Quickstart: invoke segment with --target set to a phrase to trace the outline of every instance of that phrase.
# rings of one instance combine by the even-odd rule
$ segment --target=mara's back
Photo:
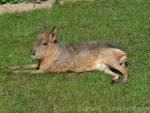
[[[91,52],[94,51],[98,51],[99,52],[104,49],[109,48],[114,48],[119,49],[118,46],[116,46],[109,42],[97,41],[84,41],[82,42],[77,43],[65,44],[67,45],[63,44],[58,44],[58,46],[60,46],[62,48],[64,52],[69,52],[71,54],[79,54],[80,52],[87,51]]]

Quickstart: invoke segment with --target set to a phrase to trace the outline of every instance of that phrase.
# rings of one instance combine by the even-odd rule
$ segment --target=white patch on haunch
[[[94,67],[94,69],[101,71],[105,71],[105,70],[107,67],[107,65],[103,64],[96,64]]]
[[[114,49],[114,50],[120,52],[124,52],[122,50],[118,49]]]
[[[127,62],[127,56],[126,55],[122,50],[118,49],[114,49],[114,50],[119,52],[125,55],[121,57],[123,58],[120,58],[120,59],[119,63],[123,63]]]
[[[127,62],[127,56],[123,56],[120,60],[120,63],[124,63]]]

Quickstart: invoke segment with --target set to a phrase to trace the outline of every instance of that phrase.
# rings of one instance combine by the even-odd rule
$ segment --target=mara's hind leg
[[[13,66],[9,67],[8,66],[8,70],[12,70],[25,69],[35,69],[39,66],[36,64],[30,64],[28,65]]]
[[[128,72],[123,66],[118,63],[115,63],[111,64],[112,67],[122,73],[123,77],[124,77],[124,82],[126,82],[128,77]]]
[[[104,64],[100,64],[100,66],[99,64],[97,69],[100,71],[104,71],[104,73],[111,75],[112,75],[113,78],[111,83],[114,84],[112,83],[117,83],[119,79],[119,75],[111,70],[108,66]]]
[[[119,80],[119,75],[108,68],[105,68],[104,72],[107,74],[109,74],[113,76],[113,78],[111,82],[113,84],[118,82]]]

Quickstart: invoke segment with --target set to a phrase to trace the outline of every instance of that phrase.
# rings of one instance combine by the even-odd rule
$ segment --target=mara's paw
[[[112,80],[111,83],[113,85],[118,83],[119,81],[119,79],[114,79],[116,80]]]

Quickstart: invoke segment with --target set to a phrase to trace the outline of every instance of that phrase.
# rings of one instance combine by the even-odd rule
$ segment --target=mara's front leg
[[[8,68],[7,72],[10,73],[16,73],[14,74],[19,73],[32,73],[30,74],[35,73],[41,73],[42,71],[38,69],[37,70],[38,66],[37,64],[29,64],[31,65],[26,65],[14,66],[8,67]]]
[[[24,73],[31,74],[35,74],[44,73],[44,71],[43,70],[39,70],[36,69],[32,70],[17,70],[11,71],[12,73],[17,74]]]
[[[36,64],[28,64],[30,65],[26,65],[14,66],[8,67],[8,71],[19,70],[34,70],[38,68],[38,65]]]

